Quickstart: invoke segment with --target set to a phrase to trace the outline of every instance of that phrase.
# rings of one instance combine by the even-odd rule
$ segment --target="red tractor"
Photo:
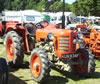
[[[47,79],[50,72],[51,65],[57,66],[64,70],[77,72],[78,75],[83,76],[88,76],[92,74],[95,70],[95,66],[94,55],[87,49],[78,47],[78,49],[76,46],[80,37],[78,37],[77,33],[71,30],[62,29],[58,29],[56,25],[44,24],[44,22],[37,23],[36,25],[29,23],[31,24],[21,24],[17,22],[7,22],[6,25],[5,32],[4,32],[6,40],[6,55],[9,66],[14,67],[18,67],[22,66],[23,62],[24,54],[26,54],[30,55],[30,69],[32,76],[35,81],[40,82],[44,81]]]
[[[5,59],[1,58],[0,59],[0,84],[7,84],[8,82],[8,69],[7,64]]]

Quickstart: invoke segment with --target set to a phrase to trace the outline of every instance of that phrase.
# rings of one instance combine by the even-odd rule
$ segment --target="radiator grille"
[[[59,48],[60,52],[68,52],[69,48],[69,37],[60,37],[59,40]]]

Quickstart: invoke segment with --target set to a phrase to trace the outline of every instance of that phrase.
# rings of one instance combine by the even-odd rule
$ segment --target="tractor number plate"
[[[78,54],[66,54],[62,55],[62,58],[77,58],[78,56]]]

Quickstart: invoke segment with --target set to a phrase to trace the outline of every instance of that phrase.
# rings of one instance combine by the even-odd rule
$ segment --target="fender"
[[[22,37],[23,37],[24,44],[24,48],[25,52],[29,52],[29,47],[27,37],[25,28],[22,26],[14,26],[16,25],[10,26],[11,25],[7,26],[6,25],[6,29],[5,33],[8,34],[6,33],[10,31],[14,31],[18,32],[21,36]]]

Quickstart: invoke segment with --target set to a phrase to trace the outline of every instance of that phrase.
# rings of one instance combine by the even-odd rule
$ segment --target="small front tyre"
[[[37,48],[33,50],[31,55],[30,64],[30,70],[34,81],[35,80],[36,82],[40,82],[39,83],[44,81],[48,78],[50,70],[50,64],[48,59],[48,55],[41,49],[39,48]]]
[[[80,63],[76,65],[74,65],[74,69],[78,74],[80,76],[88,77],[92,75],[95,70],[95,66],[96,64],[95,63],[94,56],[90,50],[86,49],[82,48],[84,49],[79,49],[77,52],[79,53],[79,57],[75,59],[74,60],[74,61]]]

